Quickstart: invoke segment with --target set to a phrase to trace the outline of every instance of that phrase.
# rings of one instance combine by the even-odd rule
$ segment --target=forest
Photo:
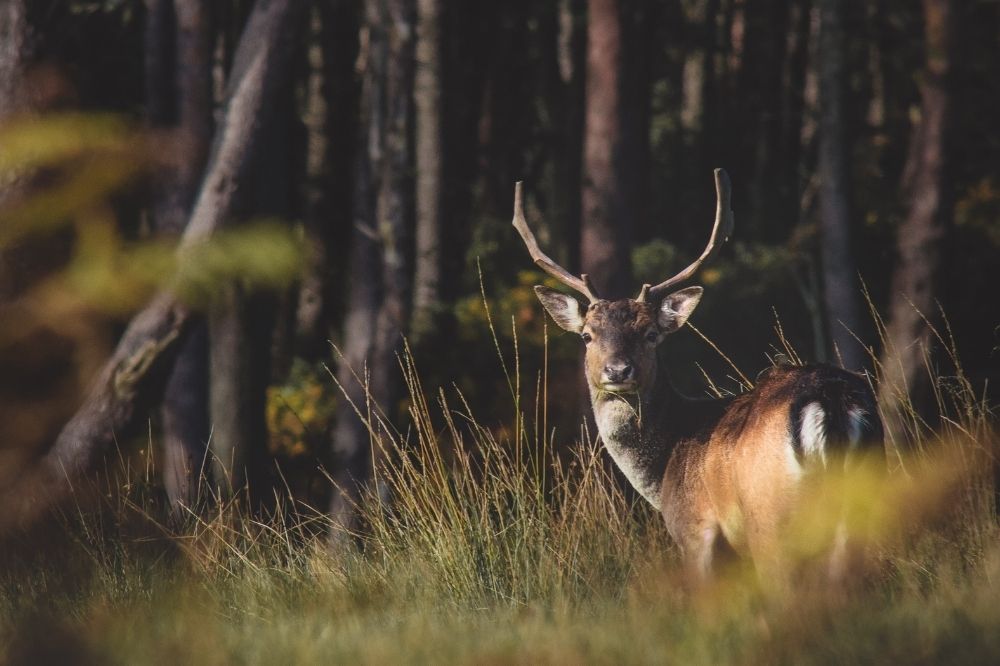
[[[1000,370],[1000,1],[851,2],[825,0],[0,0],[0,558],[0,654],[11,663],[426,661],[708,663],[981,660],[999,654],[998,574],[996,388]],[[742,569],[704,599],[686,598],[675,543],[601,449],[581,368],[582,344],[546,318],[533,286],[561,287],[536,265],[512,224],[515,183],[523,182],[525,214],[544,252],[575,275],[585,274],[603,298],[628,298],[696,260],[712,233],[718,167],[731,177],[735,231],[691,281],[706,288],[696,315],[659,352],[678,390],[692,396],[741,395],[772,367],[823,361],[861,374],[874,389],[885,428],[885,456],[850,486],[880,534],[870,546],[883,566],[860,597],[829,606],[824,594],[776,599]],[[825,525],[829,511],[818,505],[804,514]]]

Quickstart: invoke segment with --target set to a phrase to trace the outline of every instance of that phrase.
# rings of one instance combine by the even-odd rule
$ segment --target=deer
[[[704,294],[700,285],[672,290],[692,278],[734,232],[730,179],[723,169],[715,169],[716,217],[708,243],[699,258],[675,275],[655,285],[643,284],[635,299],[602,300],[587,275],[574,276],[543,253],[523,214],[522,182],[515,185],[513,224],[536,265],[563,285],[583,296],[587,302],[542,285],[533,287],[539,301],[558,326],[581,337],[585,347],[585,373],[597,429],[606,451],[637,493],[662,514],[668,533],[680,549],[682,563],[694,585],[712,580],[721,561],[750,561],[761,578],[789,581],[788,564],[782,559],[781,540],[808,479],[814,472],[874,449],[882,443],[882,425],[872,390],[864,376],[827,364],[801,365],[779,364],[764,371],[751,391],[736,396],[700,399],[685,398],[672,387],[669,370],[658,361],[657,350],[667,337],[684,326]],[[846,579],[853,558],[845,525],[841,521],[821,559],[821,579],[833,584]]]

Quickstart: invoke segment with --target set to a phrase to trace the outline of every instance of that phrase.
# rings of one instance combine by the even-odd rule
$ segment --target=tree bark
[[[303,224],[306,231],[308,252],[297,301],[295,347],[297,355],[311,361],[330,358],[332,325],[342,309],[342,297],[338,286],[347,280],[353,217],[352,207],[357,125],[357,75],[356,70],[359,8],[354,0],[333,0],[316,4],[312,18],[312,42],[308,54],[307,96],[305,114],[306,146],[306,185],[304,196]]]
[[[278,302],[274,295],[246,289],[238,279],[220,289],[222,297],[211,304],[208,319],[209,361],[209,402],[212,428],[211,447],[215,488],[221,496],[244,492],[255,509],[271,501],[267,444],[266,392],[271,380]],[[290,218],[293,162],[291,156],[294,89],[292,76],[287,76],[272,95],[269,118],[260,120],[258,145],[250,158],[248,186],[237,195],[232,216],[235,224],[256,218],[286,220]]]
[[[310,19],[310,41],[307,51],[306,101],[303,116],[306,135],[305,158],[306,164],[303,219],[307,240],[306,264],[298,290],[295,317],[295,346],[305,358],[312,360],[323,357],[330,306],[330,244],[327,188],[328,162],[331,158],[329,135],[335,128],[328,123],[330,106],[335,103],[330,91],[332,68],[328,58],[333,26],[330,24],[332,3],[323,2],[313,7]]]
[[[441,98],[442,93],[441,70],[441,0],[417,0],[417,31],[414,97],[416,112],[416,243],[412,331],[416,342],[433,330],[436,316],[441,308],[442,234],[442,121]]]
[[[265,419],[266,393],[270,368],[270,335],[273,329],[274,311],[273,299],[247,292],[237,282],[221,288],[221,297],[213,305],[208,316],[209,378],[209,405],[211,417],[211,442],[212,480],[218,497],[231,497],[244,491],[255,506],[270,499],[267,481],[267,431]]]
[[[155,187],[153,217],[157,232],[177,236],[182,233],[202,175],[211,139],[212,120],[211,39],[209,8],[205,0],[147,0],[145,63],[147,118],[154,128],[171,130],[171,146],[176,156],[174,163],[160,174]]]
[[[26,51],[28,47],[29,33],[25,6],[23,0],[6,0],[0,8],[0,121],[22,110],[23,104],[23,81]]]
[[[178,121],[179,139],[184,150],[184,157],[179,166],[179,179],[183,195],[182,203],[188,213],[197,193],[197,187],[204,173],[204,169],[212,139],[213,117],[212,70],[212,30],[209,0],[174,0],[174,14],[177,25],[175,75],[177,94],[176,112]]]
[[[71,493],[75,484],[94,468],[120,437],[132,429],[163,389],[166,372],[193,316],[191,310],[168,292],[160,293],[132,319],[114,352],[97,377],[86,401],[62,430],[51,448],[20,482],[0,492],[0,528],[26,523]],[[283,82],[295,37],[296,16],[303,5],[295,0],[258,0],[241,38],[229,84],[225,112],[213,144],[208,169],[178,250],[182,258],[189,247],[206,239],[228,220],[237,191],[244,186],[249,159],[271,107],[269,101]]]
[[[621,57],[621,27],[617,0],[590,0],[588,4],[588,46],[584,143],[584,170],[582,196],[581,271],[590,275],[601,294],[623,295],[629,284],[628,250],[632,220],[620,218],[619,199],[615,179],[615,154],[619,141],[619,73]]]
[[[401,385],[396,355],[402,348],[402,336],[407,332],[411,313],[413,228],[415,219],[413,185],[414,154],[411,147],[413,108],[412,102],[415,62],[415,9],[413,0],[389,0],[385,17],[387,31],[383,138],[376,193],[376,227],[381,243],[383,299],[379,314],[374,380],[383,407],[392,412],[399,397]]]
[[[924,355],[929,352],[931,333],[924,317],[933,317],[936,283],[940,258],[939,246],[943,238],[950,205],[945,176],[951,108],[949,81],[953,43],[954,8],[950,0],[924,0],[926,68],[920,88],[921,104],[919,123],[914,127],[901,190],[909,199],[909,210],[897,232],[897,263],[892,276],[888,322],[885,333],[885,345],[880,360],[882,374],[879,390],[879,398],[890,437],[897,449],[905,445],[906,429],[901,410],[906,399],[919,406],[928,388],[929,378],[924,369]]]
[[[174,54],[176,26],[173,9],[173,0],[146,0],[146,11],[144,31],[144,66],[147,120],[155,127],[168,127],[174,123],[173,105],[174,85]]]
[[[0,125],[25,109],[23,93],[26,54],[28,49],[29,31],[25,7],[22,0],[7,0],[0,7]],[[12,269],[11,248],[0,247],[0,303],[11,298],[16,291],[14,286],[16,270]],[[5,174],[0,179],[0,209],[16,200],[23,188],[23,184],[17,175]]]
[[[362,91],[363,147],[359,154],[355,209],[356,221],[348,311],[344,331],[343,358],[338,369],[338,380],[349,399],[340,401],[333,437],[335,487],[330,509],[335,529],[331,538],[339,540],[356,525],[355,506],[371,477],[373,458],[376,465],[382,454],[377,423],[371,422],[371,430],[355,412],[355,407],[368,419],[370,410],[392,414],[399,395],[399,370],[396,356],[409,319],[411,268],[408,253],[414,216],[411,174],[413,159],[410,142],[415,51],[414,42],[415,7],[412,0],[368,0],[365,9],[364,29],[367,34]]]
[[[167,237],[181,234],[198,188],[211,140],[212,108],[211,85],[211,37],[208,6],[204,0],[151,0],[147,4],[146,61],[147,115],[152,126],[170,130],[177,159],[160,173],[154,191],[152,218],[157,232]],[[208,398],[207,341],[204,323],[196,322],[192,333],[182,342],[165,388],[162,411],[163,481],[173,512],[178,514],[195,503],[209,432],[207,402]]]
[[[696,34],[687,37],[687,46],[682,65],[682,90],[679,115],[684,130],[693,134],[703,131],[705,118],[707,82],[714,55],[714,27],[718,10],[718,0],[700,0],[689,4],[688,10],[674,20],[685,25],[688,32]]]
[[[545,215],[555,237],[563,239],[565,266],[572,271],[578,271],[580,259],[583,149],[587,49],[586,40],[586,0],[560,0],[558,8],[558,40],[556,52],[560,92],[552,111],[556,124],[556,158],[553,166],[555,183],[550,197],[552,202],[551,209],[555,212]],[[579,419],[574,419],[572,423],[579,423]]]
[[[207,331],[204,321],[192,322],[191,331],[181,343],[165,386],[161,415],[162,421],[163,481],[172,512],[177,516],[183,515],[184,509],[196,505],[199,495],[199,487],[205,468],[207,445],[210,431],[208,413],[208,364]]]
[[[838,0],[820,0],[819,63],[819,155],[821,243],[824,300],[827,319],[828,337],[832,341],[834,356],[849,370],[859,370],[865,365],[864,350],[855,337],[860,334],[860,290],[851,242],[850,172],[849,155],[850,142],[845,117],[845,96],[847,81],[843,3]]]
[[[810,38],[813,28],[812,11],[814,3],[810,0],[796,0],[791,3],[786,64],[782,83],[781,124],[776,153],[778,178],[782,192],[778,218],[790,220],[799,220],[802,212],[801,204],[805,180],[802,176],[814,170],[806,163],[803,141],[803,129],[805,122],[807,87],[811,55]]]
[[[632,284],[630,254],[634,227],[643,209],[642,196],[647,175],[645,157],[648,151],[648,84],[640,58],[627,58],[626,54],[642,47],[637,43],[625,44],[626,37],[636,38],[636,30],[626,30],[642,22],[636,20],[645,5],[624,0],[589,0],[583,176],[581,259],[582,271],[590,276],[602,296],[623,297],[636,286]]]
[[[174,0],[174,17],[176,24],[174,78],[176,93],[176,135],[181,148],[181,158],[175,174],[177,206],[181,212],[180,219],[186,221],[197,192],[211,143],[213,105],[212,92],[212,35],[209,6],[207,0]],[[196,321],[191,333],[182,344],[165,388],[162,415],[164,458],[164,483],[173,511],[179,512],[182,506],[192,506],[197,500],[205,459],[209,430],[208,405],[208,346],[207,329],[203,321]],[[176,230],[164,227],[166,233],[182,233],[182,224]]]
[[[335,427],[332,433],[333,475],[335,485],[331,499],[330,511],[333,524],[342,529],[352,529],[355,523],[355,507],[371,473],[371,441],[373,437],[365,423],[370,417],[372,393],[369,362],[375,359],[375,332],[381,297],[379,247],[375,238],[364,230],[356,228],[352,242],[351,267],[347,311],[342,334],[343,340],[337,374],[337,382],[344,394],[337,406]],[[359,151],[356,201],[357,225],[368,225],[371,211],[367,201],[371,188],[367,152]],[[330,535],[335,541],[343,537],[336,530]]]
[[[787,34],[790,18],[790,0],[748,0],[743,3],[739,85],[738,91],[741,102],[735,130],[740,134],[734,138],[742,153],[736,167],[748,175],[745,185],[736,185],[738,198],[742,187],[746,193],[746,213],[741,216],[741,225],[757,238],[774,242],[785,238],[791,227],[791,221],[783,221],[779,213],[790,208],[782,202],[790,198],[780,177],[779,156],[776,151],[781,131],[779,110],[783,84],[782,77],[787,55]]]

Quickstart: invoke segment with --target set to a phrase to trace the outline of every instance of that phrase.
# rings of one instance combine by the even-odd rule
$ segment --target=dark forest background
[[[203,470],[221,495],[245,487],[264,504],[279,485],[344,522],[352,521],[350,503],[371,474],[373,436],[355,406],[377,430],[401,426],[407,403],[398,357],[406,340],[427,388],[460,389],[483,423],[500,431],[509,391],[494,350],[490,317],[504,353],[513,356],[515,322],[527,404],[532,402],[548,334],[549,419],[561,444],[575,440],[584,411],[576,340],[546,325],[530,286],[543,280],[510,225],[514,181],[525,180],[528,217],[546,251],[572,271],[588,273],[603,295],[627,297],[686,266],[704,248],[714,215],[713,167],[725,167],[733,180],[736,236],[698,279],[708,290],[693,323],[751,379],[788,340],[801,357],[882,373],[884,384],[930,395],[925,362],[966,376],[978,387],[1000,376],[1000,131],[1000,3],[993,0],[842,3],[835,0],[557,0],[494,2],[446,0],[103,0],[2,0],[0,14],[0,225],[0,422],[3,494],[27,516],[115,450],[150,452],[171,506],[196,504]],[[203,269],[199,299],[148,285],[120,298],[116,289],[132,282],[117,251],[170,238],[184,258],[228,229],[234,232]],[[708,376],[723,390],[740,391],[733,367],[695,333],[686,330],[665,346],[680,388],[704,395]],[[79,274],[81,256],[110,272],[67,306],[53,280]],[[952,337],[962,357],[960,371],[928,324]],[[59,164],[30,161],[61,140]],[[891,422],[896,395],[879,396]]]

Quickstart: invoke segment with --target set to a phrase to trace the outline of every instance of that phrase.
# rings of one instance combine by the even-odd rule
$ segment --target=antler
[[[528,226],[523,212],[522,195],[522,182],[518,181],[515,186],[514,213],[512,224],[522,238],[535,264],[565,285],[587,297],[592,302],[599,300],[596,290],[585,273],[578,278],[574,276],[557,264],[540,250],[536,238]]]
[[[708,244],[700,257],[686,268],[674,276],[654,286],[644,284],[636,300],[643,303],[647,298],[654,301],[663,296],[666,291],[675,285],[692,277],[704,262],[710,258],[732,234],[734,229],[734,217],[731,207],[731,183],[727,173],[724,169],[718,168],[714,170],[717,199],[717,206],[715,223]]]

